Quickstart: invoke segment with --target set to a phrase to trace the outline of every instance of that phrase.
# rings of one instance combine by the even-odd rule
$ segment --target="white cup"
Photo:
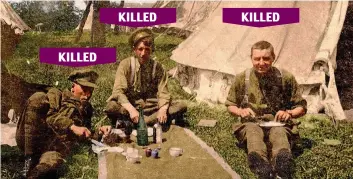
[[[169,149],[169,152],[171,156],[175,157],[179,156],[183,154],[183,149],[175,147],[173,147]]]
[[[128,162],[133,163],[138,163],[140,160],[141,156],[134,154],[129,154],[125,156],[127,157],[126,158]]]

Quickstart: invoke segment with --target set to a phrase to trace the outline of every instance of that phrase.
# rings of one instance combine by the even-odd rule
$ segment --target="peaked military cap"
[[[133,49],[134,44],[140,40],[147,37],[151,37],[152,39],[154,38],[152,30],[151,30],[147,28],[141,28],[136,30],[130,35],[129,39],[129,43],[130,47],[132,47]]]
[[[89,70],[75,70],[70,74],[68,79],[71,81],[83,86],[95,88],[99,87],[95,84],[99,76],[95,71]]]

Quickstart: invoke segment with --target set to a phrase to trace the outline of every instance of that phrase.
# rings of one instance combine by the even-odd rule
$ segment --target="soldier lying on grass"
[[[97,73],[93,71],[76,71],[69,76],[69,80],[73,82],[71,92],[67,89],[62,91],[52,87],[47,93],[39,92],[33,94],[28,100],[24,110],[21,115],[18,124],[16,134],[16,141],[19,148],[24,152],[25,158],[25,166],[21,172],[24,177],[31,178],[55,178],[57,169],[63,163],[64,159],[70,152],[73,145],[81,139],[88,139],[91,135],[91,118],[93,113],[93,109],[89,101],[95,88],[97,87],[95,83],[98,77]],[[110,126],[103,126],[98,130],[105,134],[110,132]]]

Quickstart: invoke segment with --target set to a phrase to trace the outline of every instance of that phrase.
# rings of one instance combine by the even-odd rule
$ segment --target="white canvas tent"
[[[12,8],[8,2],[6,1],[0,1],[0,10],[1,32],[1,59],[3,59],[7,58],[13,54],[16,45],[19,41],[21,36],[26,30],[30,30],[30,29],[26,24],[18,15]]]
[[[93,4],[91,4],[88,16],[87,17],[86,21],[83,28],[84,31],[90,31],[92,30],[93,14],[94,9],[93,8]],[[133,8],[138,7],[142,8],[147,7],[152,7],[153,3],[125,3],[125,8]],[[134,30],[136,28],[132,28],[125,26],[121,26],[119,29],[124,32],[129,32]],[[110,25],[111,29],[114,29],[115,25]],[[74,29],[77,30],[78,30],[80,25],[79,23],[78,26]]]
[[[345,118],[339,99],[336,86],[334,73],[336,61],[336,47],[343,24],[348,4],[348,2],[266,2],[225,2],[221,1],[216,7],[217,8],[208,14],[206,19],[199,23],[191,35],[174,50],[171,58],[179,64],[177,72],[175,76],[179,78],[186,91],[197,93],[197,99],[217,103],[224,103],[235,74],[239,73],[246,69],[251,67],[250,54],[251,46],[256,42],[262,40],[268,41],[274,45],[276,57],[274,65],[287,70],[294,74],[303,91],[303,97],[307,99],[308,103],[308,113],[317,113],[322,110],[334,119],[340,120]],[[232,7],[243,8],[260,7],[267,8],[293,7],[300,8],[300,23],[278,26],[259,28],[228,24],[222,22],[222,7]],[[196,3],[206,3],[204,2],[193,2]]]
[[[93,4],[91,4],[89,13],[87,17],[86,21],[83,28],[84,31],[91,31],[93,19],[93,13],[94,9],[93,8]],[[74,29],[77,30],[78,30],[80,25],[79,23],[78,26]]]
[[[5,66],[1,66],[1,83],[7,86],[6,87],[2,86],[1,91],[2,100],[1,101],[1,145],[6,144],[11,146],[15,146],[16,144],[15,140],[16,124],[13,123],[15,117],[14,114],[8,116],[7,114],[12,106],[11,104],[15,102],[18,107],[22,105],[20,101],[22,100],[23,95],[19,89],[17,78],[9,74]],[[14,52],[17,43],[19,42],[21,35],[23,35],[25,30],[31,30],[13,9],[7,1],[0,1],[0,10],[1,32],[1,60],[7,60]],[[20,92],[14,95],[13,91]],[[4,125],[3,122],[10,122]],[[16,85],[14,88],[14,84]]]
[[[156,3],[155,7],[163,8],[172,7],[177,9],[177,19],[176,23],[175,23],[164,25],[164,27],[175,28],[188,31],[192,31],[199,30],[199,25],[206,20],[213,11],[217,9],[217,8],[221,3],[221,1],[161,1]]]

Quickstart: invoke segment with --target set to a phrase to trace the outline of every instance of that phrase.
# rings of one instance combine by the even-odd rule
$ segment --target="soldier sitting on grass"
[[[160,124],[170,124],[171,120],[175,119],[177,123],[182,120],[182,115],[186,110],[186,106],[183,102],[172,101],[167,85],[168,77],[161,64],[150,58],[155,48],[153,34],[151,30],[143,28],[133,32],[129,39],[129,43],[133,51],[134,55],[121,61],[116,72],[115,81],[112,94],[107,101],[107,105],[105,111],[107,115],[111,120],[113,125],[115,125],[117,120],[120,120],[128,126],[132,126],[132,123],[137,123],[139,118],[138,108],[143,108],[146,122],[148,125],[152,125],[158,121]]]
[[[275,58],[274,49],[272,45],[266,41],[261,41],[254,44],[251,49],[251,57],[253,68],[246,70],[235,77],[235,81],[232,85],[227,98],[226,105],[231,114],[241,117],[241,124],[237,124],[233,126],[234,133],[240,143],[247,145],[248,159],[250,169],[261,178],[270,178],[276,175],[282,178],[291,178],[291,162],[292,158],[290,142],[293,136],[293,125],[286,125],[282,127],[275,127],[263,129],[257,124],[256,117],[263,116],[272,116],[272,120],[283,122],[287,124],[292,123],[293,118],[298,118],[306,113],[306,101],[302,98],[298,89],[298,85],[293,75],[286,71],[273,67],[272,64]],[[268,139],[271,148],[268,150],[264,140]]]
[[[21,172],[24,177],[31,178],[55,178],[58,167],[64,162],[64,158],[69,154],[73,145],[81,139],[89,138],[91,135],[91,120],[93,109],[90,103],[88,102],[92,95],[94,88],[97,87],[95,83],[98,77],[97,73],[93,71],[76,71],[69,76],[69,80],[73,81],[71,91],[67,90],[61,91],[55,88],[51,88],[48,93],[38,92],[32,95],[28,100],[25,108],[20,117],[17,128],[16,135],[16,141],[19,148],[24,152],[25,158],[25,166]],[[109,132],[111,126],[104,126],[99,129],[104,134]]]

